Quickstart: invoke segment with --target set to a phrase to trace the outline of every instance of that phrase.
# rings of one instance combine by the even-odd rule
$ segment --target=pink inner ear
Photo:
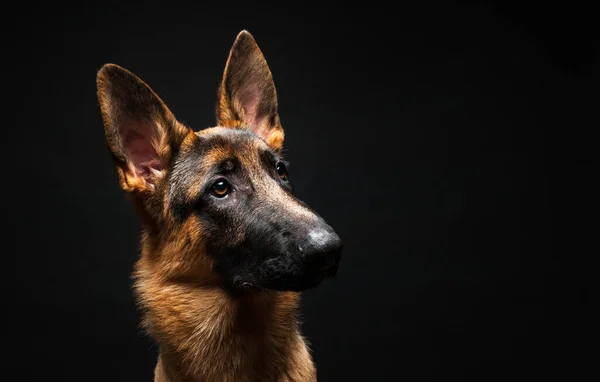
[[[149,122],[145,123],[137,123],[128,126],[123,135],[123,144],[128,156],[129,161],[133,163],[137,176],[141,176],[151,183],[152,175],[151,168],[158,171],[162,170],[162,164],[159,156],[153,144],[153,140],[158,141],[157,132],[153,123]]]
[[[244,110],[244,119],[247,124],[254,129],[258,127],[264,118],[265,116],[259,115],[259,109],[260,95],[258,90],[248,86],[242,94],[240,98],[242,106]]]

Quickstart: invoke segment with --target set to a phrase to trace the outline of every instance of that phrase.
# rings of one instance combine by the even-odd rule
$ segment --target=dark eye
[[[219,180],[212,185],[210,191],[212,195],[218,198],[222,198],[226,196],[229,192],[230,191],[230,187],[227,182],[223,180]]]
[[[276,169],[279,176],[283,181],[287,181],[288,179],[288,174],[286,166],[282,163],[278,163]]]

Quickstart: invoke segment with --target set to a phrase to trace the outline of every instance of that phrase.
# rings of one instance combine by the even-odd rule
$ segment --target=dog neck
[[[143,258],[137,263],[135,289],[139,301],[145,312],[143,324],[150,335],[159,345],[160,356],[155,372],[155,381],[194,381],[198,380],[245,381],[283,380],[290,381],[316,381],[316,373],[312,359],[299,330],[297,318],[300,293],[292,292],[260,291],[233,297],[218,286],[199,285],[188,281],[159,279],[149,263]]]

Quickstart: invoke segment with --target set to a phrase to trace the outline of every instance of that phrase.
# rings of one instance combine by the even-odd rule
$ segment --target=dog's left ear
[[[275,152],[280,152],[283,145],[284,134],[277,111],[277,95],[271,72],[264,57],[252,35],[246,31],[242,31],[238,35],[231,49],[222,80],[218,93],[217,108],[217,121],[220,126],[238,128],[249,128],[265,141]]]

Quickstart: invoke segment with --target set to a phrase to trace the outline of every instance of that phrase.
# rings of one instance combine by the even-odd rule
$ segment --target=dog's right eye
[[[218,198],[222,198],[226,196],[229,192],[230,188],[227,182],[223,180],[219,180],[212,185],[210,191],[212,195]]]

